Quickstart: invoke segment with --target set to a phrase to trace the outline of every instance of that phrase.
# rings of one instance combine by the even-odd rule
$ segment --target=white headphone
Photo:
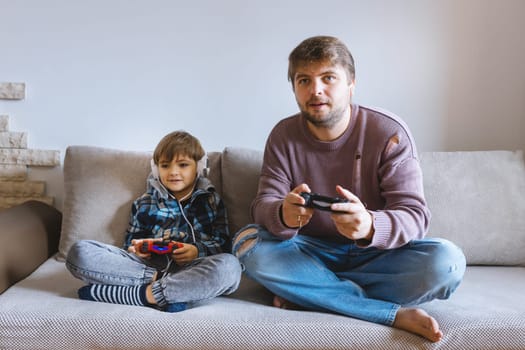
[[[208,159],[206,152],[203,157],[197,162],[197,175],[199,176],[208,177],[209,174]]]
[[[197,163],[197,176],[201,176],[206,177],[209,175],[208,160],[207,154],[205,154]],[[154,178],[159,179],[160,175],[159,174],[158,166],[157,166],[152,158],[150,161],[151,171]]]

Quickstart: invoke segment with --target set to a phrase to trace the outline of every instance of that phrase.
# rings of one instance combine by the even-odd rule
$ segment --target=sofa
[[[77,290],[84,283],[73,278],[65,268],[64,259],[69,247],[78,239],[94,239],[121,246],[127,224],[131,202],[144,191],[151,152],[136,152],[88,146],[70,146],[66,151],[64,163],[64,199],[62,212],[41,202],[29,202],[0,212],[0,349],[374,349],[525,349],[525,168],[522,151],[427,152],[420,155],[426,197],[433,215],[428,235],[446,238],[460,246],[466,255],[468,267],[462,283],[449,300],[436,300],[420,306],[438,320],[444,333],[442,341],[433,343],[408,332],[339,315],[301,310],[283,310],[271,306],[272,296],[265,288],[243,276],[239,289],[233,294],[202,302],[183,312],[168,313],[149,308],[84,301],[77,298]],[[261,150],[227,147],[222,152],[209,152],[209,177],[226,202],[231,234],[250,221],[250,204],[256,193],[262,158]]]

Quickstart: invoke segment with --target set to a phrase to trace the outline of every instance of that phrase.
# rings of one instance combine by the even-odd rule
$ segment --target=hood
[[[168,190],[163,186],[158,177],[154,176],[154,174],[150,173],[147,179],[147,193],[159,198],[166,200],[174,198]],[[197,194],[204,192],[211,192],[216,190],[213,185],[208,178],[202,176],[198,176],[195,187],[191,196],[192,200]]]

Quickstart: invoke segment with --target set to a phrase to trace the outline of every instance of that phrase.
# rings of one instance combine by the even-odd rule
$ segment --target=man
[[[286,308],[292,305],[312,310],[337,313],[406,330],[424,337],[433,342],[439,341],[443,335],[436,320],[420,308],[409,307],[437,298],[446,300],[459,284],[465,269],[464,254],[453,243],[440,239],[423,239],[429,224],[430,215],[423,193],[422,177],[414,141],[406,125],[397,117],[387,112],[352,104],[355,82],[354,61],[346,46],[337,38],[320,36],[306,39],[290,53],[288,75],[301,113],[279,121],[268,137],[257,195],[252,205],[252,213],[256,224],[241,229],[234,239],[234,252],[244,266],[247,274],[274,293],[274,306]],[[348,202],[332,204],[329,212],[307,207],[302,191],[344,198]]]

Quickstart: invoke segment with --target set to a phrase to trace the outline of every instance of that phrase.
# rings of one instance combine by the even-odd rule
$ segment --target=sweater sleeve
[[[282,142],[283,139],[274,128],[267,141],[263,160],[257,195],[252,204],[252,215],[256,223],[264,226],[267,230],[280,239],[289,239],[293,237],[297,234],[297,230],[287,227],[282,220],[281,215],[281,208],[283,200],[287,193],[292,190],[291,186],[290,165],[289,157]]]
[[[381,194],[385,201],[385,207],[380,210],[371,211],[373,218],[374,235],[372,241],[369,245],[380,249],[388,249],[400,247],[412,240],[423,238],[427,232],[430,220],[430,212],[426,204],[423,191],[422,171],[412,146],[409,141],[405,145],[397,142],[393,144],[388,144],[383,153],[383,161],[379,170]]]

